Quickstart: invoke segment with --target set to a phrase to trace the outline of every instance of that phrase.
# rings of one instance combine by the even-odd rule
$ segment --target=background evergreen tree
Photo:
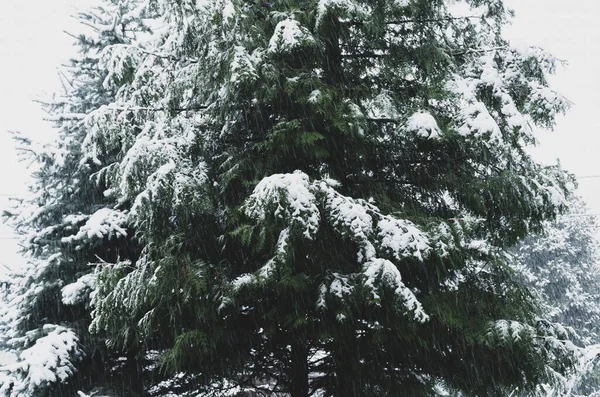
[[[566,387],[575,395],[597,395],[600,391],[600,386],[597,369],[593,367],[598,351],[600,340],[600,264],[597,221],[595,217],[586,215],[588,211],[584,202],[580,198],[574,197],[568,214],[547,225],[543,234],[529,236],[516,247],[513,252],[519,264],[516,268],[518,276],[538,294],[545,307],[546,319],[567,327],[570,338],[579,346],[586,349],[587,354],[583,356],[580,370],[584,373],[576,373],[567,378]]]
[[[92,160],[118,151],[117,161],[101,168],[107,182],[106,195],[128,207],[127,218],[142,248],[140,258],[102,265],[95,294],[92,331],[108,333],[110,346],[120,351],[162,350],[164,369],[194,374],[193,389],[219,390],[215,382],[256,390],[265,385],[296,397],[317,394],[344,396],[430,395],[436,383],[473,395],[504,395],[515,387],[532,392],[541,382],[551,382],[572,363],[571,346],[561,328],[539,318],[536,304],[528,289],[513,281],[511,263],[503,251],[563,210],[570,178],[556,167],[540,167],[523,149],[534,142],[531,126],[552,126],[556,114],[567,108],[567,101],[547,87],[546,75],[554,70],[556,60],[538,48],[514,48],[498,35],[509,14],[501,1],[372,1],[338,0],[271,2],[223,1],[201,2],[183,0],[157,3],[166,26],[154,40],[113,53],[116,65],[135,65],[133,69],[111,68],[118,91],[114,106],[99,109],[89,117],[89,128],[83,149]]]
[[[108,377],[113,365],[103,337],[89,334],[90,314],[89,295],[94,288],[93,263],[137,256],[138,247],[129,239],[125,216],[115,201],[104,196],[105,184],[98,172],[103,164],[88,161],[81,145],[88,132],[86,117],[91,112],[114,101],[116,91],[107,81],[110,77],[106,50],[113,47],[120,48],[135,41],[137,33],[149,32],[143,21],[144,12],[136,1],[112,1],[78,15],[85,33],[75,37],[80,54],[67,65],[62,76],[64,92],[45,106],[58,130],[56,144],[40,147],[23,136],[16,136],[25,157],[34,164],[33,171],[32,199],[19,201],[6,216],[9,221],[22,236],[23,253],[28,260],[28,266],[12,276],[6,286],[1,320],[4,332],[2,336],[3,348],[18,357],[17,362],[0,368],[0,396],[33,396],[74,395],[78,388],[86,388]],[[102,161],[109,161],[114,154],[105,151]],[[134,384],[137,370],[128,375]],[[126,391],[135,387],[127,384]]]

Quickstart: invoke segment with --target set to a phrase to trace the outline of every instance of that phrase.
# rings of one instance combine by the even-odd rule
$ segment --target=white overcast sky
[[[596,20],[600,12],[600,0],[506,0],[507,5],[516,11],[515,23],[506,31],[509,37],[517,41],[540,46],[569,62],[568,66],[561,68],[552,80],[553,86],[573,102],[574,106],[566,116],[560,118],[555,131],[539,131],[541,146],[533,152],[539,160],[550,163],[559,157],[564,167],[579,176],[600,175],[600,160],[598,154],[600,143],[600,27]],[[57,68],[73,51],[70,38],[62,30],[73,30],[74,21],[71,17],[77,8],[85,8],[96,0],[1,0],[0,11],[0,210],[8,201],[1,195],[26,193],[27,175],[19,164],[7,131],[18,130],[41,139],[48,134],[49,126],[43,120],[44,114],[33,100],[58,90]],[[600,178],[580,180],[580,190],[594,214],[600,212]],[[10,236],[10,230],[0,225],[0,263],[16,263],[16,243],[5,238]]]
[[[85,9],[93,0],[0,0],[0,211],[6,206],[8,199],[3,196],[14,194],[20,195],[27,192],[27,174],[24,170],[23,165],[19,163],[8,131],[21,131],[29,135],[43,137],[48,136],[49,126],[43,119],[45,114],[33,100],[49,95],[60,87],[57,72],[59,65],[73,53],[72,39],[62,31],[66,30],[71,31],[76,25],[75,20],[70,16],[75,14],[77,8]],[[11,236],[11,230],[0,224],[0,276],[3,270],[1,264],[13,264],[18,261],[16,240],[6,239]]]

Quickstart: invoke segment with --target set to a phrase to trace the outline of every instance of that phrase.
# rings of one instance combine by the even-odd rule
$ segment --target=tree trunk
[[[133,393],[136,395],[141,395],[144,391],[144,387],[142,375],[142,371],[141,364],[137,355],[133,354],[129,354],[127,357],[125,372],[127,375],[126,380],[128,384],[129,389],[128,391]]]
[[[332,86],[340,89],[343,87],[342,64],[342,52],[340,45],[341,25],[337,17],[330,15],[326,19],[325,58],[324,70],[325,72],[325,81]]]
[[[358,346],[359,343],[356,337],[355,331],[351,328],[341,328],[336,335],[336,344],[332,346],[331,351],[336,379],[334,397],[358,397],[364,395],[361,387],[363,374],[361,374],[359,362],[360,352]]]
[[[293,341],[291,345],[291,372],[290,376],[291,380],[290,385],[291,389],[290,397],[307,397],[309,394],[309,381],[308,377],[309,373],[308,362],[308,350],[304,338]]]

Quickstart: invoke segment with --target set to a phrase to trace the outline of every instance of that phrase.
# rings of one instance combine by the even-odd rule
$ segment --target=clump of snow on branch
[[[313,90],[310,94],[309,99],[308,97],[308,102],[312,104],[318,104],[322,94],[320,90]]]
[[[490,114],[485,104],[477,99],[474,93],[475,87],[472,86],[473,83],[461,77],[457,77],[449,86],[455,92],[462,96],[461,114],[459,119],[462,123],[457,130],[460,135],[467,136],[473,135],[478,138],[487,135],[490,142],[494,143],[498,143],[502,141],[501,131],[497,123]]]
[[[63,238],[62,241],[66,243],[70,243],[84,239],[88,239],[97,238],[101,239],[105,237],[112,238],[126,237],[127,233],[125,229],[127,214],[121,211],[115,210],[108,208],[102,208],[91,215],[84,225],[80,227],[78,232],[76,234]]]
[[[422,138],[429,139],[439,139],[441,136],[441,131],[434,117],[430,113],[424,112],[418,112],[409,117],[406,123],[405,128],[407,132],[411,132]]]
[[[299,21],[289,18],[279,22],[276,26],[274,33],[269,42],[268,49],[268,53],[284,53],[313,44],[315,42],[309,30],[301,25]]]
[[[100,67],[109,71],[102,85],[107,89],[109,89],[118,86],[119,81],[123,79],[126,75],[136,68],[137,59],[139,58],[138,49],[134,46],[126,44],[114,44],[116,45],[107,46],[102,52],[100,60]]]
[[[357,274],[344,275],[340,273],[334,272],[329,276],[327,281],[319,286],[319,296],[316,307],[321,308],[327,308],[327,296],[332,297],[343,303],[347,297],[355,293],[355,289]]]
[[[162,166],[171,162],[175,159],[181,157],[178,150],[178,146],[179,140],[174,138],[166,137],[165,126],[161,123],[149,122],[141,133],[137,136],[133,145],[128,149],[119,166],[120,182],[121,195],[126,196],[131,194],[135,194],[143,189],[147,178],[154,172]]]
[[[269,260],[253,274],[244,274],[236,278],[230,283],[235,293],[244,287],[271,281],[277,272],[277,267],[280,265],[285,265],[288,253],[290,234],[290,227],[284,229],[280,232],[276,246],[276,251],[274,256]]]
[[[414,313],[415,320],[422,322],[428,321],[429,317],[424,311],[422,305],[411,290],[403,283],[400,272],[394,264],[388,260],[379,258],[375,258],[365,263],[363,271],[365,278],[364,284],[371,289],[375,302],[380,300],[378,284],[387,286],[393,288],[395,293],[407,310]]]
[[[491,338],[497,337],[505,341],[513,341],[518,340],[525,336],[530,337],[534,335],[534,330],[531,326],[521,323],[517,321],[507,320],[498,320],[490,324],[488,331],[488,337]]]
[[[410,0],[395,0],[394,3],[395,6],[400,7],[408,7],[410,4]]]
[[[275,216],[281,218],[302,229],[305,238],[312,239],[319,229],[320,215],[315,196],[311,190],[311,184],[307,175],[299,171],[292,174],[276,174],[265,178],[259,182],[245,204],[244,211],[248,216],[262,222],[272,210]]]
[[[389,92],[383,91],[370,100],[364,101],[363,106],[366,110],[366,114],[370,117],[376,119],[398,119],[400,115],[395,104],[393,99]]]
[[[316,20],[317,29],[321,24],[323,19],[328,13],[335,13],[347,17],[352,15],[357,16],[364,16],[368,15],[369,10],[363,3],[353,0],[319,0],[317,7]]]
[[[96,274],[88,274],[79,278],[76,282],[69,284],[65,286],[61,289],[62,298],[62,302],[66,305],[75,305],[87,301],[90,295],[90,292],[94,290],[96,279]]]
[[[144,189],[135,198],[131,213],[131,218],[138,223],[143,219],[143,212],[151,209],[151,203],[159,203],[177,208],[188,203],[193,203],[202,200],[203,194],[202,186],[205,184],[206,180],[205,168],[203,163],[195,165],[185,160],[178,163],[171,161],[161,166],[148,177]]]
[[[396,259],[401,260],[407,257],[415,257],[421,261],[430,253],[431,249],[429,238],[411,222],[406,220],[401,220],[389,217],[384,217],[377,222],[378,234],[381,239],[381,247],[389,251]]]
[[[329,287],[329,291],[338,298],[342,299],[346,296],[351,294],[355,288],[350,284],[348,276],[337,273],[332,273],[333,279]]]
[[[233,2],[230,0],[225,0],[223,6],[222,11],[222,15],[225,21],[228,21],[234,18],[236,12],[235,9]]]
[[[0,387],[0,391],[7,391],[12,387],[11,396],[34,395],[39,388],[52,383],[67,381],[75,372],[74,363],[80,359],[82,355],[78,344],[79,340],[73,331],[62,326],[47,324],[42,328],[46,335],[38,338],[34,345],[22,351],[18,357],[18,361],[0,368],[0,374],[10,378],[12,384],[7,384]],[[8,390],[3,390],[6,386]]]
[[[263,51],[257,49],[250,54],[244,46],[234,46],[233,58],[230,66],[231,72],[230,82],[235,84],[236,83],[244,81],[249,81],[258,78],[257,66],[263,61]]]
[[[342,195],[326,183],[321,183],[320,187],[326,196],[326,208],[332,224],[340,230],[342,234],[346,234],[360,245],[359,262],[365,261],[373,257],[376,253],[375,248],[369,238],[373,230],[373,219],[369,213],[368,209],[354,200]]]

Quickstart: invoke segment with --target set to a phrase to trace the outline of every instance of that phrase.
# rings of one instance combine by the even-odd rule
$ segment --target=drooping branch
[[[480,19],[484,17],[481,15],[470,15],[472,16],[454,17],[433,18],[425,19],[408,19],[392,20],[383,23],[389,25],[398,25],[412,23],[431,23],[449,21],[461,20],[476,19]],[[365,24],[365,21],[353,20],[343,23],[349,26],[361,26]]]
[[[108,109],[110,110],[125,111],[136,111],[159,112],[163,111],[166,112],[175,112],[198,111],[209,109],[209,105],[198,105],[194,106],[182,108],[160,107],[151,107],[133,106],[129,107],[123,106],[124,107],[118,106],[109,106]]]
[[[198,59],[191,58],[187,58],[181,59],[175,56],[166,54],[161,54],[142,49],[140,49],[140,52],[147,55],[153,56],[157,58],[164,59],[172,61],[184,61],[190,63],[199,63]]]
[[[451,55],[462,55],[474,53],[484,53],[496,51],[501,50],[506,50],[510,48],[506,46],[496,46],[498,47],[484,48],[462,48],[452,49],[447,52]],[[342,54],[341,57],[345,59],[372,58],[384,58],[392,55],[388,53],[366,52],[359,53],[350,53]],[[389,51],[391,48],[385,48],[380,51]]]
[[[340,57],[347,59],[358,58],[381,58],[389,56],[389,54],[383,53],[368,52],[364,52],[364,53],[341,54]]]

